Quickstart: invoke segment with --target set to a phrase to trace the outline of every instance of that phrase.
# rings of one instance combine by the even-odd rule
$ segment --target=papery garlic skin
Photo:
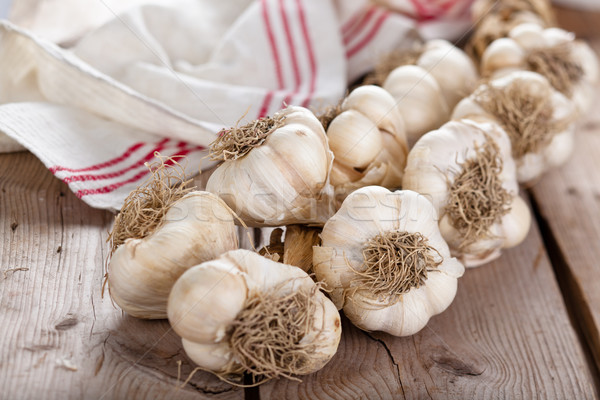
[[[423,134],[442,125],[449,117],[450,109],[445,99],[441,88],[433,76],[424,69],[418,66],[407,65],[396,68],[389,74],[382,87],[390,93],[395,99],[397,108],[405,122],[407,138],[410,146]]]
[[[442,235],[455,255],[468,267],[479,266],[500,256],[501,249],[517,245],[524,239],[529,230],[531,218],[528,207],[518,194],[519,190],[516,174],[516,167],[511,155],[511,144],[509,138],[499,125],[489,120],[482,119],[479,121],[464,119],[457,121],[450,121],[438,130],[427,133],[417,142],[409,154],[403,185],[404,189],[416,191],[431,200],[439,217],[439,227]],[[502,161],[502,169],[498,176],[504,189],[511,195],[510,211],[490,227],[488,236],[461,248],[464,238],[454,227],[445,209],[448,204],[450,186],[456,177],[462,172],[464,161],[475,158],[477,149],[489,140],[493,140],[498,147],[498,153]]]
[[[224,200],[248,226],[277,226],[300,223],[323,224],[333,212],[332,203],[333,193],[328,181],[333,159],[323,127],[311,111],[301,107],[290,106],[275,114],[274,118],[283,118],[283,125],[270,134],[263,143],[238,159],[224,161],[213,173],[207,183],[206,190],[216,194]]]
[[[539,177],[550,168],[564,164],[572,153],[574,142],[575,121],[577,112],[574,102],[552,88],[548,81],[542,76],[536,73],[528,71],[514,71],[495,79],[490,80],[487,85],[503,90],[508,90],[512,87],[520,87],[534,96],[538,95],[550,99],[552,114],[551,123],[561,127],[560,131],[554,134],[548,146],[536,152],[531,152],[515,159],[517,167],[517,178],[520,183],[531,183]],[[487,118],[501,124],[501,119],[485,110],[476,100],[478,90],[485,90],[486,83],[478,88],[475,92],[461,101],[454,110],[452,116],[453,120],[480,118]]]
[[[450,111],[460,100],[474,89],[478,78],[477,68],[464,52],[445,40],[432,40],[425,43],[422,50],[414,66],[409,65],[401,66],[392,71],[383,84],[383,88],[390,92],[396,101],[399,110],[406,124],[406,128],[409,144],[413,144],[425,132],[435,129],[448,120]]]
[[[582,41],[576,40],[574,34],[555,27],[545,29],[537,24],[520,24],[511,29],[507,38],[499,39],[491,43],[483,54],[481,64],[481,71],[483,76],[498,77],[512,71],[522,69],[529,69],[527,58],[529,52],[549,49],[558,45],[565,45],[571,52],[570,58],[583,68],[583,75],[579,81],[574,84],[571,96],[579,111],[583,113],[590,109],[595,96],[595,86],[599,80],[599,69],[597,57],[589,45]]]
[[[416,65],[424,69],[434,77],[441,89],[445,100],[450,110],[463,98],[470,93],[476,86],[479,75],[476,66],[464,51],[445,40],[438,39],[427,41],[424,46],[423,51],[418,60]]]
[[[464,273],[464,267],[459,261],[450,256],[450,252],[438,229],[436,212],[430,201],[415,192],[406,190],[393,192],[381,187],[371,186],[358,189],[346,198],[338,212],[324,226],[322,234],[322,245],[314,247],[313,259],[314,269],[318,280],[326,283],[331,298],[338,309],[343,309],[346,316],[358,327],[365,330],[384,331],[397,336],[405,336],[414,334],[424,327],[430,318],[446,309],[455,297],[457,286],[457,279]],[[365,287],[357,288],[352,286],[358,271],[364,271],[363,249],[368,240],[382,233],[397,232],[420,233],[428,239],[429,245],[439,251],[438,261],[442,262],[435,271],[430,271],[422,285],[418,288],[414,287],[402,295],[398,301],[390,305],[382,303]]]
[[[191,192],[172,205],[167,212],[162,223],[154,233],[142,239],[129,239],[116,249],[108,265],[108,283],[111,298],[126,312],[135,317],[150,319],[161,319],[167,317],[167,300],[173,284],[187,269],[202,262],[214,259],[224,252],[238,248],[237,230],[232,212],[223,201],[213,194],[206,192]]]
[[[296,267],[276,262],[250,251],[242,249],[228,252],[216,259],[196,266],[185,272],[175,284],[169,298],[168,309],[169,320],[176,333],[180,336],[187,354],[199,366],[218,373],[223,373],[237,364],[228,341],[231,327],[239,312],[243,309],[246,298],[254,292],[266,292],[277,289],[277,294],[283,296],[302,290],[311,290],[315,288],[315,284],[305,272]],[[332,358],[336,351],[341,337],[341,326],[339,313],[331,301],[321,291],[316,290],[314,295],[317,305],[315,309],[314,322],[310,329],[300,342],[316,346],[311,354],[310,367],[312,372],[319,370]]]
[[[396,107],[394,99],[388,92],[378,86],[366,85],[354,89],[344,100],[341,106],[341,111],[329,124],[327,131],[330,148],[334,155],[331,182],[336,192],[336,200],[340,202],[352,191],[363,186],[378,185],[390,188],[400,187],[408,150],[403,119]]]

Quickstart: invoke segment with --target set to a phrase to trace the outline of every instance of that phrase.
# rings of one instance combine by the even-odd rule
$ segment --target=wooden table
[[[577,399],[598,398],[600,357],[600,103],[580,124],[575,153],[569,164],[546,175],[537,185],[527,191],[536,218],[526,241],[489,265],[470,270],[460,279],[457,297],[447,312],[433,318],[425,329],[412,337],[396,338],[386,334],[361,332],[344,319],[342,339],[338,353],[324,369],[298,382],[280,380],[250,389],[238,389],[222,382],[210,374],[199,371],[184,388],[177,390],[178,374],[185,379],[194,367],[182,350],[179,340],[166,321],[141,321],[122,314],[101,291],[107,232],[113,217],[109,212],[91,209],[79,200],[30,153],[0,155],[0,399],[163,399],[271,399],[300,398],[304,399],[537,398]],[[591,35],[590,41],[600,53],[600,31],[598,14],[560,14],[566,27]]]

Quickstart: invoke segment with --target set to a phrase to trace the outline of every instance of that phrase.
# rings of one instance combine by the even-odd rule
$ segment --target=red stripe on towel
[[[384,22],[389,17],[389,13],[385,12],[381,15],[380,15],[371,29],[365,37],[358,43],[353,47],[346,52],[346,58],[350,58],[360,51],[363,48],[376,36]]]
[[[307,107],[311,100],[315,90],[317,71],[317,65],[307,24],[304,9],[301,0],[296,0],[302,32],[302,34],[306,47],[308,54],[310,66],[310,76],[309,89],[306,99],[300,104],[304,107]]]
[[[132,177],[124,181],[119,182],[109,185],[98,188],[92,189],[85,189],[79,190],[76,194],[77,198],[81,198],[85,196],[90,195],[104,194],[112,192],[117,189],[123,186],[128,184],[133,183],[141,179],[150,173],[150,170],[146,169],[141,171]],[[169,156],[170,157],[184,156],[195,150],[184,150],[186,151],[181,151]],[[165,165],[172,165],[174,161],[170,159],[165,162]]]
[[[366,11],[363,15],[359,22],[355,25],[354,29],[351,29],[343,38],[343,44],[348,45],[351,40],[363,31],[363,30],[373,16],[378,7],[373,6],[368,9],[367,13]]]
[[[284,0],[279,0],[279,7],[284,28],[284,31],[290,55],[294,77],[295,86],[294,87],[294,91],[286,96],[283,101],[284,104],[289,104],[291,99],[298,91],[301,83],[301,79],[299,66],[296,54],[296,51],[293,39],[291,33],[290,27],[286,11],[284,5]]]
[[[59,171],[76,172],[81,172],[92,171],[101,169],[109,167],[117,164],[127,159],[132,154],[147,143],[142,142],[138,142],[131,146],[121,155],[117,157],[107,161],[88,167],[77,169],[60,166],[54,166],[49,168],[52,173],[54,174]]]
[[[341,28],[341,32],[342,36],[346,36],[346,35],[350,30],[354,28],[361,17],[364,17],[365,14],[363,9],[360,9],[353,14]]]
[[[121,176],[130,171],[145,165],[145,163],[151,161],[154,157],[154,153],[162,151],[167,146],[158,146],[148,153],[141,159],[125,168],[121,170],[109,173],[93,175],[91,174],[70,176],[63,179],[64,183],[69,183],[79,181],[95,181],[115,178]],[[180,142],[177,147],[182,150],[204,150],[204,146],[197,146],[190,149],[186,149],[185,142]]]
[[[273,91],[269,91],[266,95],[261,106],[259,113],[257,118],[261,118],[266,116],[268,112],[269,105],[273,96]]]
[[[263,20],[264,20],[268,38],[271,48],[275,69],[276,74],[279,88],[283,88],[283,78],[281,66],[280,59],[272,28],[269,17],[267,6],[267,0],[261,0]]]

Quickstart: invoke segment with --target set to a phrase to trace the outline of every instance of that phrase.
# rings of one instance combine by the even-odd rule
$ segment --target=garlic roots
[[[233,378],[248,371],[258,381],[279,377],[308,374],[321,369],[332,357],[337,350],[341,333],[340,316],[333,304],[305,272],[293,266],[278,263],[248,250],[236,250],[229,252],[214,260],[195,266],[184,273],[173,287],[168,304],[168,318],[175,332],[182,337],[183,347],[190,358],[201,367],[227,379]]]
[[[516,162],[518,182],[531,183],[549,168],[565,163],[573,150],[574,130],[574,123],[577,113],[574,103],[552,87],[546,78],[536,73],[528,71],[514,71],[480,86],[476,91],[458,104],[453,113],[452,119],[472,118],[476,116],[493,120],[500,124],[511,139],[512,155]]]
[[[359,189],[346,198],[337,213],[325,224],[322,234],[322,245],[314,247],[313,263],[317,279],[325,283],[334,304],[358,327],[364,330],[384,331],[397,336],[412,335],[424,327],[430,318],[446,309],[454,298],[457,287],[457,280],[464,272],[464,266],[450,255],[450,251],[439,231],[435,209],[429,200],[416,192],[406,190],[393,192],[381,187],[370,186]]]
[[[222,132],[220,137],[211,147],[211,158],[224,161],[212,174],[207,183],[206,190],[216,194],[224,200],[248,226],[277,226],[302,223],[321,225],[333,214],[333,191],[329,183],[329,176],[333,159],[323,127],[317,118],[308,110],[301,107],[291,106],[275,114],[272,118],[263,118],[242,127],[235,127]]]
[[[479,122],[464,119],[448,122],[438,130],[427,133],[419,140],[410,152],[402,188],[417,191],[431,200],[439,217],[439,227],[442,235],[455,255],[467,266],[477,266],[498,257],[501,249],[517,245],[524,239],[529,229],[531,217],[526,203],[519,197],[515,163],[512,158],[510,139],[498,124],[483,120]]]

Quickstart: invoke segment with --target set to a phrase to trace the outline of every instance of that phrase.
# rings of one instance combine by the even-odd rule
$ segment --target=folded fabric
[[[370,70],[381,56],[396,48],[410,46],[418,37],[416,30],[427,36],[447,38],[465,30],[457,21],[466,21],[471,0],[424,0],[366,1],[300,0],[234,0],[226,2],[203,0],[179,0],[169,2],[143,4],[115,17],[100,27],[91,31],[66,49],[6,21],[0,22],[0,132],[0,151],[13,151],[23,146],[39,157],[46,166],[85,202],[94,207],[118,210],[127,194],[150,174],[143,163],[151,160],[155,150],[166,156],[187,155],[190,174],[209,167],[206,148],[222,128],[271,114],[289,103],[319,109],[339,101],[349,83]],[[447,29],[448,21],[454,21],[452,32]]]

